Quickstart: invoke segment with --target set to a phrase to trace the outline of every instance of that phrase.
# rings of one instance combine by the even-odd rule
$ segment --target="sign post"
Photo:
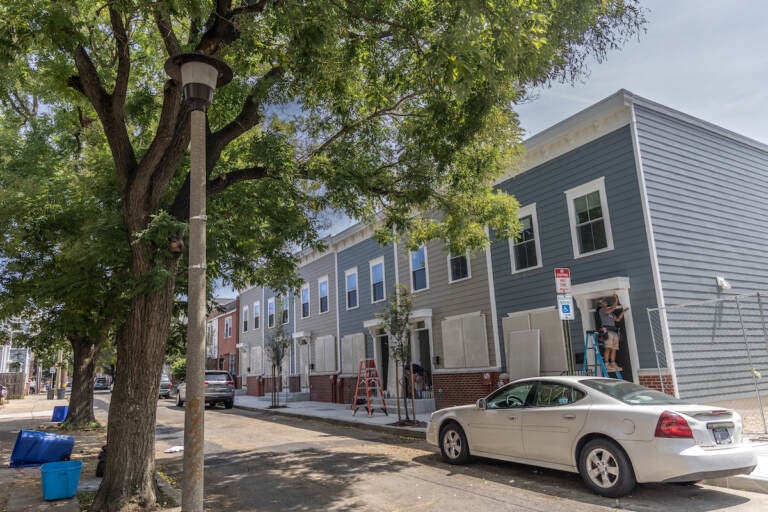
[[[562,320],[568,373],[574,375],[574,361],[571,336],[570,321],[575,319],[572,296],[570,295],[571,289],[571,276],[569,268],[554,268],[557,299],[557,305],[560,318]]]

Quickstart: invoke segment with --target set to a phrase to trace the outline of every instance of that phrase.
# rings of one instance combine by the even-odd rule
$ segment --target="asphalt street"
[[[298,420],[267,412],[216,409],[206,409],[205,482],[206,508],[210,510],[243,511],[476,511],[515,511],[570,512],[612,510],[650,511],[768,511],[768,495],[737,491],[700,485],[687,486],[643,485],[628,496],[620,499],[602,498],[585,489],[578,475],[501,462],[478,460],[467,466],[451,466],[443,462],[436,450],[421,440],[313,420]],[[158,407],[157,448],[158,469],[176,481],[181,479],[181,453],[163,453],[167,448],[183,445],[183,409],[175,407],[172,400],[159,400]]]

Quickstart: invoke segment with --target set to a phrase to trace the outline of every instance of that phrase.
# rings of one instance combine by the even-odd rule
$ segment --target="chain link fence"
[[[754,432],[762,422],[762,431],[768,433],[764,404],[768,404],[768,292],[750,294],[700,302],[648,309],[648,313],[657,365],[663,390],[664,382],[661,373],[671,373],[677,385],[677,391],[681,399],[702,403],[733,403],[745,419],[745,429]]]

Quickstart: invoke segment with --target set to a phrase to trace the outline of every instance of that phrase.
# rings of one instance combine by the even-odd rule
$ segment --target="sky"
[[[640,0],[646,11],[646,32],[625,45],[622,50],[610,52],[602,63],[591,62],[590,75],[576,86],[556,84],[544,89],[531,101],[516,108],[527,138],[624,88],[640,96],[715,124],[764,143],[768,143],[768,27],[768,0]]]

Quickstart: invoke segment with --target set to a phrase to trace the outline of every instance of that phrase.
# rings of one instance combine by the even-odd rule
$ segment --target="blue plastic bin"
[[[74,437],[22,429],[17,436],[11,456],[10,467],[18,467],[35,466],[46,463],[65,460],[69,458],[74,446]]]
[[[55,406],[51,420],[51,422],[62,422],[66,419],[68,412],[68,406]]]
[[[46,500],[54,500],[70,498],[74,497],[77,491],[82,465],[82,461],[78,460],[52,462],[41,465],[41,474],[43,497]]]

